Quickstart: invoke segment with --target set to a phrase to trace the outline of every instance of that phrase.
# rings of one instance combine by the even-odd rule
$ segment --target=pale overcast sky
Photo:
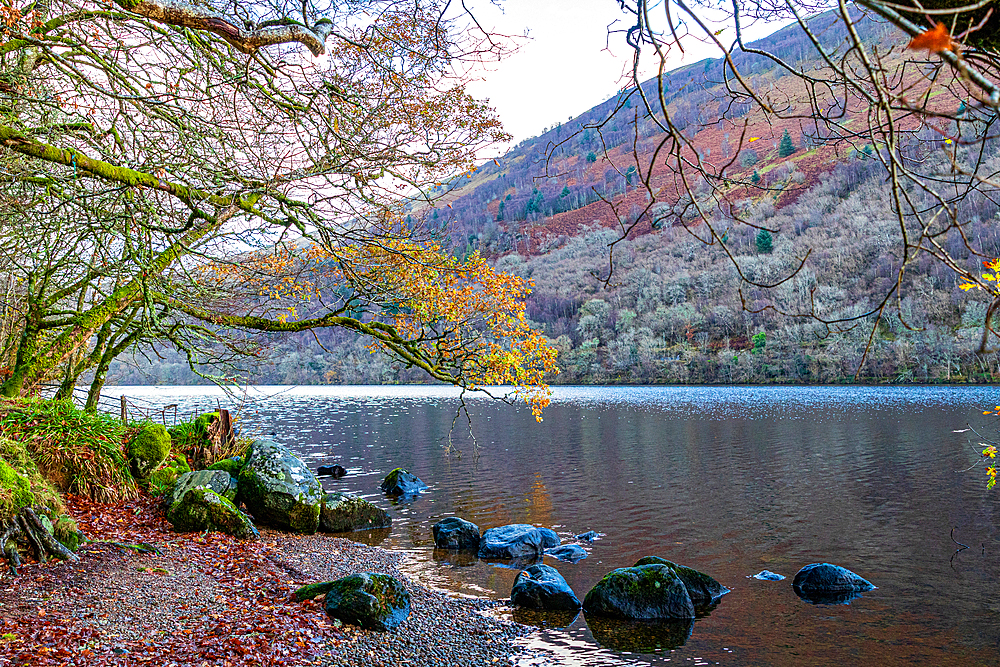
[[[617,20],[616,28],[626,28],[623,14],[614,0],[503,0],[501,10],[486,2],[473,3],[475,14],[483,27],[504,34],[523,35],[526,31],[531,39],[525,42],[518,52],[499,63],[491,63],[477,74],[479,79],[467,88],[478,99],[488,98],[516,144],[526,138],[539,134],[542,129],[576,116],[607,99],[623,86],[622,73],[631,71],[632,51],[625,43],[623,33],[608,35],[608,25]],[[679,56],[669,69],[710,56],[719,57],[718,51],[692,43],[683,59]],[[764,35],[769,29],[761,27],[747,33]]]

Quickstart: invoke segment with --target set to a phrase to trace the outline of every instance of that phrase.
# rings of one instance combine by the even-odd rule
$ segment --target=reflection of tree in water
[[[553,506],[550,494],[545,485],[539,472],[536,472],[534,481],[531,487],[530,493],[526,499],[527,505],[527,522],[537,526],[550,527],[553,525],[552,515],[553,511]]]
[[[514,622],[543,629],[548,628],[562,629],[567,627],[575,621],[579,614],[579,610],[569,611],[545,611],[520,607],[514,609],[513,616]]]
[[[601,645],[611,650],[641,653],[650,653],[678,648],[684,644],[691,635],[694,623],[694,619],[665,620],[651,621],[625,620],[585,614],[585,619],[595,640]]]

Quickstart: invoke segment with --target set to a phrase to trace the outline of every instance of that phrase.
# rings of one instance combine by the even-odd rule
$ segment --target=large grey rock
[[[410,595],[400,581],[388,575],[369,572],[365,572],[345,577],[332,582],[324,601],[324,607],[328,615],[343,622],[359,626],[365,629],[385,631],[395,629],[408,617],[410,610]]]
[[[626,619],[694,619],[695,609],[685,584],[672,568],[660,563],[616,569],[604,576],[587,594],[582,605],[587,613]]]
[[[473,523],[457,517],[448,517],[431,526],[435,545],[439,549],[478,550],[481,538],[479,526]]]
[[[190,490],[196,488],[207,488],[231,501],[235,500],[238,487],[237,480],[231,476],[229,472],[222,470],[215,470],[209,469],[188,472],[179,476],[171,493],[170,500],[171,504],[180,500]]]
[[[543,553],[545,540],[541,531],[536,527],[525,524],[512,524],[486,530],[482,536],[479,547],[479,557],[490,559],[523,559],[539,557]]]
[[[321,504],[319,523],[319,530],[326,532],[346,532],[387,527],[391,525],[391,518],[388,513],[370,502],[354,495],[345,493],[330,493],[323,496]]]
[[[393,496],[402,496],[413,495],[419,493],[427,488],[426,484],[416,476],[401,468],[397,468],[388,473],[380,485],[380,489],[387,494]]]
[[[178,532],[213,531],[226,533],[242,539],[257,539],[259,535],[251,520],[228,499],[205,487],[190,488],[178,501],[171,504],[167,512],[167,519]]]
[[[708,575],[689,567],[679,565],[656,556],[647,556],[636,562],[635,566],[654,564],[663,565],[672,569],[684,583],[695,607],[702,608],[710,606],[719,600],[725,594],[730,591],[713,578]]]
[[[519,573],[513,585],[511,593],[511,601],[513,605],[535,609],[575,611],[581,607],[581,603],[560,573],[555,568],[542,564],[537,564],[529,567]]]
[[[800,598],[815,604],[844,604],[859,596],[861,592],[871,590],[876,587],[865,579],[841,566],[825,563],[815,563],[803,567],[796,575],[792,583],[793,589]]]
[[[318,529],[323,492],[322,487],[312,471],[297,457],[286,448],[270,440],[257,440],[252,443],[247,460],[240,473],[238,497],[258,522],[300,533],[314,533]]]

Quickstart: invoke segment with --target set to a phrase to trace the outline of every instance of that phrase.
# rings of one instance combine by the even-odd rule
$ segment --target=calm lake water
[[[451,436],[462,456],[444,452],[458,402],[455,390],[431,387],[257,387],[247,394],[240,422],[244,433],[271,434],[313,465],[338,462],[350,471],[344,479],[323,481],[327,489],[359,493],[392,513],[392,529],[349,534],[351,538],[407,553],[407,568],[426,583],[461,594],[507,598],[517,570],[433,550],[431,524],[455,514],[487,528],[514,522],[553,527],[566,541],[589,529],[604,535],[586,547],[589,557],[575,565],[545,558],[563,574],[580,598],[607,572],[653,554],[702,570],[732,589],[715,609],[689,627],[610,624],[586,617],[523,619],[549,626],[526,641],[533,650],[521,665],[618,665],[705,664],[738,665],[1000,665],[1000,500],[1000,488],[987,493],[981,465],[962,473],[977,461],[975,433],[954,433],[970,424],[995,438],[999,424],[980,413],[1000,402],[992,388],[757,388],[557,388],[541,425],[525,409],[467,397],[478,445],[477,457],[463,416]],[[797,598],[789,584],[797,569],[814,561],[842,564],[879,587],[846,605],[811,605]],[[213,388],[108,387],[106,396],[126,395],[145,406],[176,404],[181,415],[236,403]],[[378,481],[394,467],[406,467],[432,487],[410,503],[393,503],[378,492]],[[784,582],[760,581],[749,577],[765,568],[788,576]]]

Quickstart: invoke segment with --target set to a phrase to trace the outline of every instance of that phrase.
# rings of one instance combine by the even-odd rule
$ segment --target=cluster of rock
[[[297,533],[340,532],[390,526],[391,519],[386,512],[364,499],[345,493],[325,493],[315,475],[301,460],[280,444],[269,440],[256,440],[250,447],[245,461],[238,457],[219,461],[205,470],[186,472],[178,477],[169,499],[168,519],[178,531],[215,530],[243,538],[255,538],[257,534],[253,521],[238,508],[243,505],[256,522]]]
[[[436,548],[476,552],[479,558],[493,560],[533,561],[546,554],[569,562],[576,562],[586,557],[587,551],[577,544],[562,545],[560,537],[551,529],[527,524],[512,524],[489,529],[481,533],[478,525],[458,517],[448,517],[435,524],[432,528]]]
[[[637,561],[633,566],[615,569],[604,576],[587,594],[582,603],[555,568],[539,564],[533,565],[520,572],[512,588],[511,601],[514,606],[545,611],[573,611],[581,608],[589,615],[629,620],[690,620],[714,607],[729,590],[709,575],[655,556],[648,556]],[[844,603],[875,587],[870,582],[843,567],[826,563],[815,563],[801,568],[793,582],[793,590],[804,600],[817,604]],[[783,579],[781,575],[765,571],[755,578],[772,580]]]

